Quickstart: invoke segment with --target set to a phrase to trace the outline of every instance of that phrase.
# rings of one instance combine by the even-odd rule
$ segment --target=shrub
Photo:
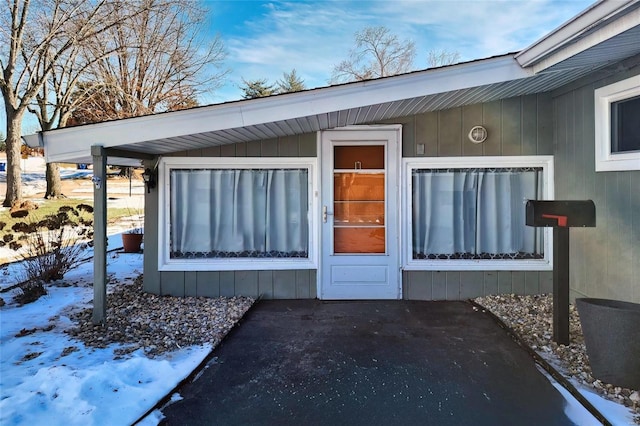
[[[34,220],[30,222],[19,222],[13,225],[12,229],[15,234],[6,234],[3,238],[3,243],[8,243],[10,248],[17,252],[22,261],[24,278],[24,282],[20,285],[21,293],[16,299],[19,303],[26,303],[33,302],[46,293],[44,284],[63,278],[65,273],[77,265],[81,259],[84,250],[87,246],[87,240],[93,237],[92,221],[80,220],[82,212],[68,206],[62,206],[57,213],[48,215],[39,220]]]
[[[22,305],[33,302],[37,300],[42,296],[47,294],[43,281],[37,280],[35,281],[30,281],[23,283],[19,286],[20,293],[19,293],[13,298],[16,302]]]
[[[69,227],[62,226],[57,229],[48,228],[48,230],[41,228],[30,234],[22,246],[26,248],[26,252],[22,255],[25,274],[27,281],[42,281],[47,283],[64,278],[65,273],[77,265],[81,258],[83,251],[86,247],[86,242],[80,242],[77,232]]]

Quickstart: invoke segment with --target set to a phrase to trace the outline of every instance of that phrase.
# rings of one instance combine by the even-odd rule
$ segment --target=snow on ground
[[[571,384],[614,426],[634,425],[633,416],[629,409],[618,403],[608,400],[593,392],[574,380],[570,380]],[[542,368],[537,368],[552,384],[566,400],[565,413],[576,425],[583,426],[596,426],[601,424],[598,420],[593,417],[590,412],[573,397],[570,392],[555,380]]]
[[[89,307],[94,293],[86,278],[92,276],[92,262],[87,262],[66,275],[64,281],[75,285],[67,287],[48,286],[49,294],[35,302],[24,306],[8,305],[0,308],[0,373],[0,424],[7,425],[124,425],[131,424],[143,415],[193,371],[211,350],[210,345],[194,346],[149,360],[140,350],[120,360],[113,352],[121,345],[112,345],[104,349],[88,348],[63,332],[73,325],[69,318],[70,312]],[[134,279],[142,272],[142,254],[112,254],[109,258],[108,274],[120,282]],[[25,335],[17,338],[22,329]]]

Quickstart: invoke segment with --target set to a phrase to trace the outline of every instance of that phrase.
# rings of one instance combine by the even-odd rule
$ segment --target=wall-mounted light
[[[100,177],[96,176],[93,176],[92,179],[91,179],[94,184],[96,189],[101,189],[102,182]]]
[[[474,126],[470,131],[468,135],[469,140],[473,143],[477,144],[482,143],[487,139],[488,135],[487,129],[485,127],[481,126]]]
[[[150,168],[146,168],[144,172],[142,173],[142,177],[144,181],[147,188],[147,193],[150,193],[150,190],[156,187],[156,182],[155,173]]]

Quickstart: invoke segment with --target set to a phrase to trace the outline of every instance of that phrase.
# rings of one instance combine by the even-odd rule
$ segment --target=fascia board
[[[308,97],[302,97],[285,102],[272,104],[266,109],[259,102],[245,104],[242,109],[244,118],[244,125],[253,125],[327,113],[365,106],[397,101],[519,79],[533,76],[532,71],[522,69],[510,54],[509,56],[454,66],[376,80],[367,81],[333,88],[322,89]],[[260,100],[269,101],[268,97]]]
[[[640,9],[636,9],[623,17],[614,21],[595,32],[545,58],[533,66],[533,72],[538,73],[547,69],[586,50],[612,38],[628,30],[640,25]]]
[[[611,28],[607,31],[609,35],[605,39],[603,34],[597,36],[601,29],[579,41],[574,45],[570,46],[572,53],[568,54],[562,51],[570,49],[564,47],[577,37],[604,20],[628,8],[640,0],[614,1],[601,0],[544,37],[515,55],[515,58],[522,67],[530,67],[544,60],[547,66],[536,68],[538,72],[569,57],[587,49],[617,33],[613,32]],[[630,21],[624,16],[604,27],[617,27],[619,33],[623,31],[621,26],[618,26],[618,21]],[[555,55],[555,62],[544,59],[551,55]],[[639,25],[636,17],[635,25]],[[633,11],[630,15],[637,15]]]
[[[78,156],[80,152],[88,151],[91,145],[101,145],[106,148],[132,144],[147,141],[215,131],[322,114],[369,105],[395,101],[530,77],[534,72],[521,68],[511,55],[392,77],[290,94],[186,110],[69,128],[65,128],[41,133],[48,161],[55,162]]]
[[[28,147],[33,148],[38,148],[42,147],[41,133],[36,133],[38,134],[24,135],[22,137],[23,141],[24,140]]]

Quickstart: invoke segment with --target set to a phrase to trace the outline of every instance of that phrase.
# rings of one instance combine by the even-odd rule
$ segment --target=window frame
[[[163,157],[158,164],[158,225],[158,271],[215,271],[317,269],[318,263],[318,212],[316,195],[318,178],[317,157],[290,157],[286,158],[266,157],[203,157],[199,158],[185,157]],[[308,246],[308,258],[225,258],[171,259],[170,254],[170,203],[171,199],[170,174],[172,169],[301,169],[306,168],[308,172],[308,233],[309,237]]]
[[[402,262],[404,270],[423,271],[488,271],[507,270],[528,271],[535,270],[540,271],[553,270],[553,251],[552,228],[544,228],[544,259],[521,259],[513,260],[499,259],[495,260],[483,259],[413,259],[412,253],[413,201],[412,175],[413,169],[440,168],[497,168],[520,167],[541,167],[543,171],[543,194],[542,199],[549,200],[554,199],[554,156],[487,156],[485,157],[433,157],[407,158],[403,159],[403,175],[402,179],[406,188],[402,191],[403,223],[403,229]]]
[[[612,146],[611,133],[612,127],[611,118],[611,107],[613,103],[627,100],[640,95],[640,74],[597,89],[594,92],[595,148],[595,168],[596,172],[610,171],[623,171],[640,170],[640,151],[628,152],[612,152]]]

